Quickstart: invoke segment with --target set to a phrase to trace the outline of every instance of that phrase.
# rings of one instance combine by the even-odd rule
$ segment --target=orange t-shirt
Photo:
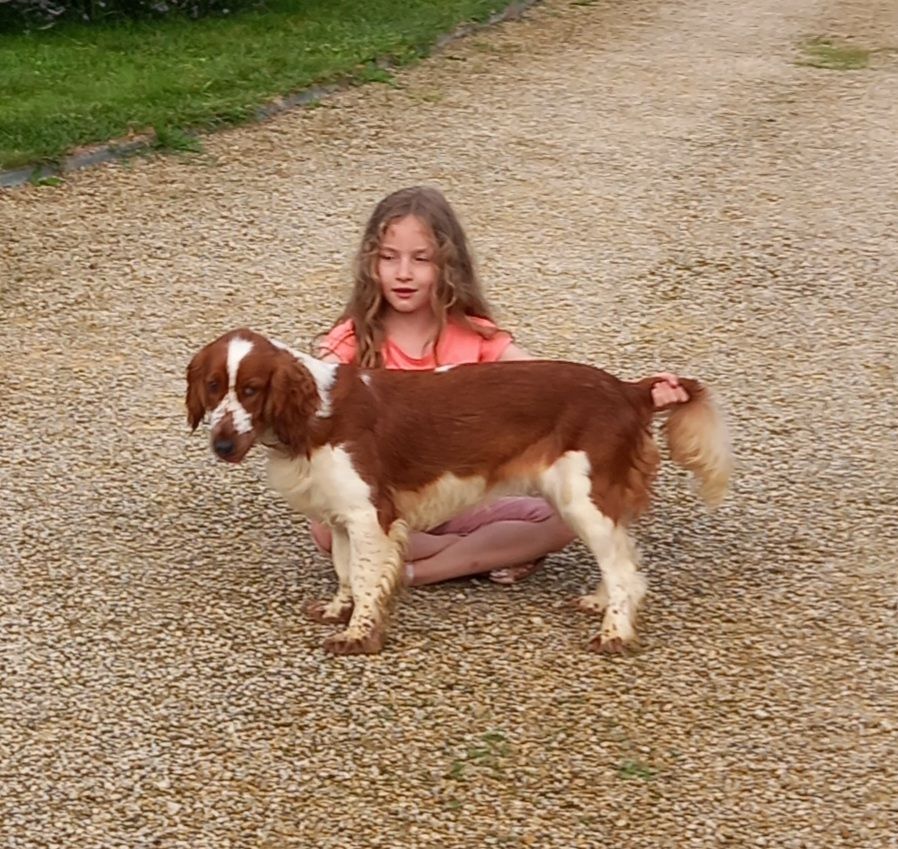
[[[448,322],[442,331],[435,346],[423,357],[412,357],[389,339],[385,340],[382,352],[384,367],[391,369],[416,370],[430,370],[443,365],[497,361],[512,342],[512,336],[508,333],[497,329],[491,338],[487,339],[475,331],[460,324]],[[354,360],[358,345],[352,320],[348,319],[335,326],[326,336],[322,346],[325,351],[334,353],[342,363],[350,363]],[[484,327],[497,328],[493,322],[479,317],[470,317],[472,322]]]

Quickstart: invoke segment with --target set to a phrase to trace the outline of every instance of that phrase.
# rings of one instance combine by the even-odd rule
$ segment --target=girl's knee
[[[558,551],[564,548],[577,539],[577,535],[563,519],[556,514],[554,514],[546,520],[552,538],[553,550]]]
[[[314,521],[310,523],[310,533],[314,542],[321,551],[325,553],[330,553],[332,546],[332,535],[330,529],[326,526],[318,522]]]

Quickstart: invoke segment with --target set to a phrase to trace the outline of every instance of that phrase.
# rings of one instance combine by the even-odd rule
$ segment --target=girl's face
[[[381,286],[383,296],[391,308],[400,313],[414,313],[423,309],[432,310],[431,296],[439,278],[439,270],[436,260],[436,250],[431,230],[417,217],[410,215],[392,222],[386,229],[380,244],[376,267],[377,278]]]

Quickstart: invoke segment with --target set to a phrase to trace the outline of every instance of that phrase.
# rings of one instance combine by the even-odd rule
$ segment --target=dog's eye
[[[257,394],[257,389],[252,386],[247,386],[243,388],[242,393],[244,397],[252,397]]]
[[[207,384],[207,388],[210,393],[217,393],[219,389],[220,385],[218,380],[212,379]]]

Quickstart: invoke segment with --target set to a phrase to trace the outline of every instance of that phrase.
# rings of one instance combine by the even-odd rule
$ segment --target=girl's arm
[[[513,342],[505,348],[505,349],[498,359],[499,362],[511,361],[532,360],[537,358]]]

